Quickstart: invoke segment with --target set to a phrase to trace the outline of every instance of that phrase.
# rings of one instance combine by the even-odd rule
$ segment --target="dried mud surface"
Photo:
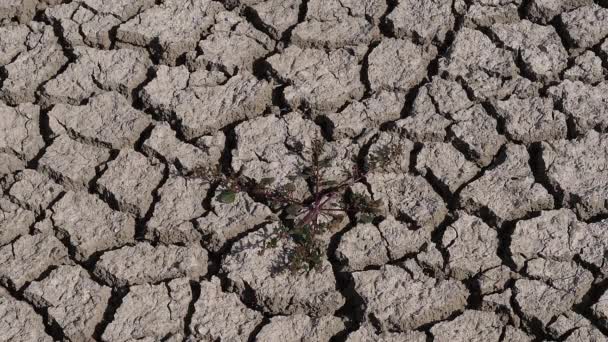
[[[608,2],[600,0],[1,0],[0,5],[0,341],[476,341],[608,341]],[[283,184],[302,160],[291,152],[296,143],[309,144],[317,136],[323,137],[334,154],[332,169],[366,162],[369,155],[387,143],[399,145],[401,152],[382,169],[374,171],[351,189],[384,201],[384,218],[370,223],[345,222],[338,231],[323,236],[327,251],[318,270],[293,274],[280,270],[291,242],[284,241],[260,254],[265,238],[278,227],[267,218],[279,214],[244,192],[230,206],[214,199],[217,188],[183,175],[201,166],[218,166],[225,171],[246,166],[245,175],[259,180],[270,175]],[[297,192],[306,197],[307,185],[300,179]]]

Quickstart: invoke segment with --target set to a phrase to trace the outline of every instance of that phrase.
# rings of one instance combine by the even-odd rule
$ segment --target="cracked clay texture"
[[[608,342],[608,0],[0,0],[0,342],[103,341],[262,342],[431,342]],[[187,175],[197,169],[241,170],[245,176],[258,181],[271,176],[277,185],[293,184],[295,197],[305,199],[312,191],[304,178],[292,178],[305,160],[305,153],[293,153],[298,145],[307,146],[321,138],[332,157],[328,171],[336,181],[343,181],[339,169],[373,165],[373,155],[390,145],[399,152],[345,191],[382,200],[381,215],[373,222],[357,223],[356,213],[345,218],[335,230],[323,234],[319,268],[291,273],[283,268],[294,242],[285,239],[268,248],[264,243],[278,228],[282,212],[252,193],[238,193],[232,205],[217,199],[221,192],[213,183]]]

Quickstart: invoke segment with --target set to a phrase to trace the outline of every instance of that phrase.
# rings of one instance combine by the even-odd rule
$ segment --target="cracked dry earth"
[[[0,7],[0,341],[480,341],[608,341],[608,1],[601,0],[43,0],[1,0]],[[245,175],[258,180],[271,175],[284,185],[302,160],[290,152],[298,141],[308,146],[317,135],[328,141],[335,168],[364,162],[387,142],[401,146],[400,154],[350,189],[384,201],[384,218],[371,224],[344,223],[338,231],[323,236],[327,252],[318,270],[293,274],[277,271],[277,262],[285,258],[288,241],[259,254],[265,238],[278,227],[267,218],[281,214],[242,192],[232,205],[215,200],[215,189],[204,181],[183,176],[198,167],[219,165],[225,171],[246,166]],[[299,178],[297,192],[305,197],[310,188]]]

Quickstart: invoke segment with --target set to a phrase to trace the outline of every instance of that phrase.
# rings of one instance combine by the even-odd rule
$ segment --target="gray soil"
[[[608,0],[0,0],[0,341],[171,341],[306,341],[444,341],[449,342],[608,341]],[[215,185],[184,175],[201,167],[239,170],[254,180],[272,176],[278,184],[286,184],[303,160],[291,152],[298,143],[308,147],[316,136],[326,140],[333,157],[328,171],[339,181],[341,168],[368,164],[370,155],[391,143],[401,152],[349,190],[383,200],[382,217],[372,223],[357,223],[354,214],[321,239],[327,249],[317,270],[291,273],[282,267],[294,242],[286,240],[264,251],[264,241],[279,227],[271,217],[281,215],[250,194],[240,192],[232,205],[219,202]],[[311,195],[305,179],[294,180],[296,197]]]

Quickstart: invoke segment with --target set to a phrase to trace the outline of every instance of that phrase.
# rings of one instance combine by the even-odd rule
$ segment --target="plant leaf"
[[[278,239],[275,237],[273,237],[273,239],[272,237],[268,243],[268,247],[271,248],[275,248],[277,247]]]
[[[374,220],[374,216],[367,214],[361,214],[360,216],[359,214],[358,220],[360,223],[365,224],[370,223]]]
[[[223,191],[217,196],[217,200],[222,203],[227,204],[231,204],[235,201],[236,197],[236,193],[234,191],[226,190],[224,191]]]
[[[290,204],[286,209],[286,213],[291,216],[297,216],[297,215],[302,208],[302,207],[296,204]]]

